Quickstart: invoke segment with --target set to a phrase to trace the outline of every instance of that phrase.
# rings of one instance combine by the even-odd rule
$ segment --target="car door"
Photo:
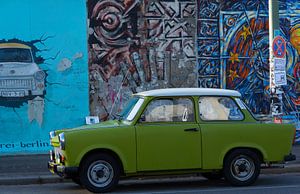
[[[137,152],[137,171],[175,170],[182,169],[192,169],[201,168],[201,132],[199,126],[196,122],[195,115],[195,107],[192,98],[184,97],[179,98],[156,98],[149,103],[141,116],[140,121],[136,124]]]

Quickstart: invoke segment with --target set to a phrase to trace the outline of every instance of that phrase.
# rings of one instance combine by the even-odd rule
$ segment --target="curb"
[[[64,179],[56,175],[44,175],[42,176],[13,176],[5,178],[2,178],[6,176],[1,176],[0,181],[0,185],[24,185],[34,184],[38,184],[57,183],[68,182],[71,180],[65,179]]]
[[[41,175],[37,176],[33,175],[26,176],[9,174],[1,174],[0,172],[0,185],[23,185],[38,184],[59,183],[65,183],[72,182],[71,179],[64,179],[60,177],[57,175],[47,175]],[[295,173],[300,173],[300,164],[290,164],[283,168],[279,168],[263,169],[261,170],[261,174],[274,174]],[[157,179],[166,178],[165,176],[159,177],[149,177],[149,181],[151,179]],[[129,181],[133,183],[141,179],[136,178]],[[193,177],[197,177],[197,175],[193,174],[189,176]],[[127,180],[125,179],[121,181],[123,182],[127,182]],[[172,179],[172,176],[168,177]]]

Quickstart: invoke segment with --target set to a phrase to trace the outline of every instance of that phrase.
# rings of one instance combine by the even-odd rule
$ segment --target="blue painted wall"
[[[7,99],[2,98],[0,108],[0,154],[9,153],[28,153],[45,152],[50,149],[49,142],[49,131],[54,129],[74,127],[85,123],[84,117],[89,114],[88,85],[88,65],[86,21],[86,0],[71,0],[62,1],[58,0],[10,0],[8,1],[1,1],[0,12],[0,43],[13,42],[23,43],[30,46],[34,50],[35,58],[43,59],[38,62],[38,66],[47,74],[46,78],[45,87],[46,94],[35,100],[29,99],[7,103]]]
[[[199,13],[198,11],[197,40],[199,83],[199,87],[220,87],[237,90],[241,93],[244,100],[255,114],[267,115],[270,111],[269,68],[269,40],[268,33],[269,29],[268,20],[268,0],[236,0],[238,1],[197,0]],[[279,0],[280,33],[284,38],[287,44],[286,70],[287,74],[287,85],[282,87],[284,92],[283,99],[283,111],[285,115],[293,115],[300,110],[299,54],[300,21],[299,16],[299,2],[292,0]]]

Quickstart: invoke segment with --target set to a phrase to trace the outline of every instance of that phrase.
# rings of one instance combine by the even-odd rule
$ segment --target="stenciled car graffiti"
[[[43,96],[45,93],[45,79],[46,75],[44,71],[39,68],[35,61],[30,47],[24,44],[16,43],[1,43],[0,46],[0,97],[9,98],[20,98],[25,97],[34,98],[37,96]]]

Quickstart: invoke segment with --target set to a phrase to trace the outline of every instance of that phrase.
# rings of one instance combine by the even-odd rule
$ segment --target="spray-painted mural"
[[[268,4],[268,0],[257,0],[221,1],[217,0],[177,1],[161,1],[115,0],[111,1],[105,0],[89,0],[87,4],[88,8],[89,34],[89,61],[90,83],[90,110],[92,115],[99,115],[102,120],[107,118],[109,114],[119,110],[127,100],[131,93],[154,88],[175,87],[202,87],[235,89],[241,92],[244,99],[255,114],[269,114],[270,108],[269,73]],[[300,100],[299,95],[299,47],[298,42],[300,25],[297,15],[300,6],[294,1],[280,1],[280,34],[287,40],[287,63],[288,85],[283,87],[284,92],[283,101],[283,110],[289,114],[299,109]],[[198,78],[194,76],[198,72]]]
[[[85,5],[86,1],[83,0],[70,3],[57,0],[42,1],[34,0],[27,0],[23,1],[5,1],[1,3],[0,12],[0,17],[5,19],[0,21],[2,28],[0,32],[0,133],[0,154],[7,153],[44,152],[50,150],[49,139],[49,132],[55,129],[73,127],[84,124],[85,116],[89,115],[88,108],[88,74],[86,36],[86,12]],[[63,23],[61,18],[64,18]]]
[[[194,50],[194,45],[196,26],[195,15],[196,17],[196,6],[195,1],[167,1],[111,0],[88,0],[87,4],[88,8],[89,42],[88,41],[89,53],[90,93],[90,110],[92,115],[97,115],[103,120],[107,118],[111,113],[120,110],[132,93],[154,88],[177,87],[196,87],[196,77],[195,66],[196,56]]]
[[[55,0],[40,1],[36,0],[25,0],[23,1],[6,1],[1,3],[0,16],[6,20],[0,20],[1,29],[0,34],[0,153],[13,152],[30,152],[45,151],[49,149],[48,132],[54,129],[78,126],[84,123],[84,117],[90,114],[98,116],[102,120],[106,120],[113,112],[120,111],[132,93],[155,88],[178,87],[194,87],[227,88],[239,90],[242,94],[245,101],[256,114],[269,114],[270,104],[268,52],[268,0],[241,0],[231,1],[209,0],[81,0],[72,2]],[[280,4],[280,33],[287,41],[287,70],[288,84],[284,86],[283,109],[286,113],[291,114],[300,108],[300,48],[299,44],[300,32],[300,3],[293,0],[281,0]]]
[[[41,39],[25,42],[17,39],[5,40],[0,41],[0,106],[16,108],[20,108],[24,103],[28,103],[28,118],[31,123],[35,119],[41,127],[42,126],[44,107],[44,96],[46,92],[46,72],[38,66],[47,60],[36,54],[42,51],[35,46],[36,43],[45,41],[50,37],[43,38],[42,36]]]
[[[268,60],[269,56],[268,17],[268,0],[234,1],[220,1],[216,0],[212,1],[202,0],[198,0],[198,35],[197,33],[199,87],[219,87],[235,89],[241,92],[244,99],[255,114],[268,114],[270,110],[269,69],[269,64]],[[298,43],[299,35],[299,12],[300,4],[294,1],[280,1],[280,35],[284,36],[287,43],[287,68],[288,84],[283,87],[284,94],[283,99],[283,109],[287,114],[291,114],[300,108],[299,85],[299,47]]]

